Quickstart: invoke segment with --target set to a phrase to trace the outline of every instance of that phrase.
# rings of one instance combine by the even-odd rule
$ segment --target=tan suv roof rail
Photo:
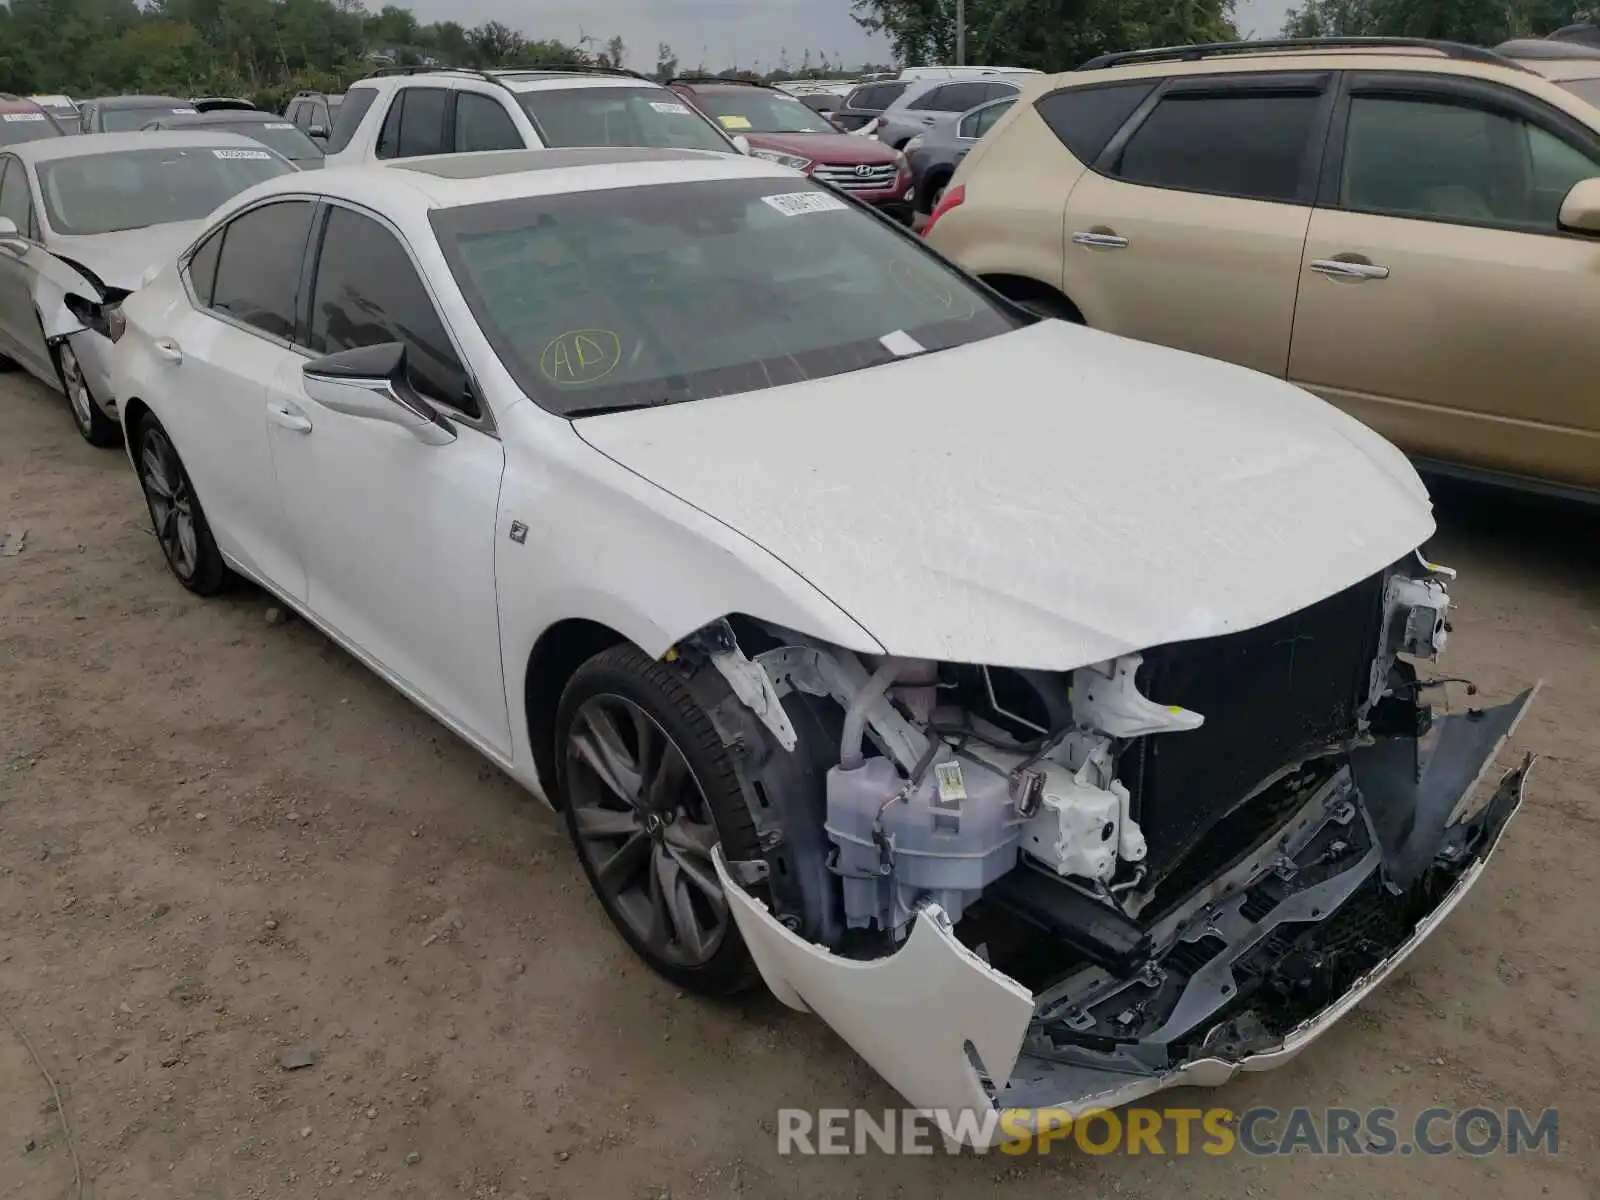
[[[1414,49],[1434,52],[1448,58],[1528,70],[1517,62],[1487,49],[1444,40],[1392,37],[1349,37],[1345,38],[1307,38],[1273,39],[1174,46],[1101,55],[1085,62],[1076,70],[1093,70],[1125,65],[1171,61],[1196,61],[1215,56],[1297,50],[1333,52],[1372,49]]]

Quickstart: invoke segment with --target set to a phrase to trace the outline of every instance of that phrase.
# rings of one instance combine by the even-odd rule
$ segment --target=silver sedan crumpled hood
[[[1424,542],[1435,528],[1425,488],[1399,451],[1337,409],[1282,381],[1221,362],[1052,321],[973,345],[781,389],[583,419],[574,426],[596,449],[750,538],[806,578],[896,656],[1065,670],[1157,645],[1247,629],[1302,609],[1384,568]]]
[[[88,267],[108,286],[131,292],[142,287],[146,272],[173,259],[196,238],[204,225],[202,220],[167,223],[112,233],[83,236],[54,235],[48,239],[47,246],[54,253]]]

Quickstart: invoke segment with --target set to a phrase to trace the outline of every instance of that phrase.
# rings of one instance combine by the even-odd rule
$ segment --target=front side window
[[[229,223],[224,232],[212,290],[211,307],[272,336],[292,341],[295,333],[300,274],[314,207],[310,202],[294,200],[267,204],[244,213]]]
[[[731,144],[677,94],[666,89],[606,86],[535,90],[519,93],[518,100],[547,147],[654,147],[732,153]]]
[[[524,141],[511,117],[496,99],[473,92],[457,92],[453,148],[459,152],[489,151],[524,148]]]
[[[202,218],[248,187],[293,171],[295,167],[264,148],[186,146],[92,154],[40,163],[37,173],[49,226],[60,235],[92,235]]]
[[[37,234],[32,202],[27,180],[27,171],[21,162],[14,158],[0,160],[3,173],[0,177],[0,215],[9,218],[24,237],[35,238]]]
[[[1316,93],[1252,93],[1212,94],[1177,92],[1165,97],[1131,136],[1113,172],[1130,183],[1276,202],[1295,202],[1302,198],[1304,169],[1313,139],[1313,126],[1323,98]]]
[[[408,369],[414,386],[427,397],[476,417],[480,411],[467,386],[467,375],[414,265],[395,235],[372,219],[338,206],[330,210],[318,262],[312,301],[309,347],[320,355],[399,340],[406,345]]]
[[[403,158],[439,154],[445,151],[444,118],[449,96],[448,90],[431,88],[408,88],[403,91],[404,102],[395,157]]]
[[[1536,232],[1557,232],[1560,205],[1573,184],[1600,173],[1600,164],[1554,135],[1514,115],[1451,100],[1356,95],[1351,102],[1339,194],[1342,208],[1377,214],[1490,225]]]
[[[696,95],[695,101],[700,110],[718,122],[731,134],[836,133],[836,129],[804,103],[783,93],[755,87],[733,92],[709,92]]]
[[[212,307],[215,281],[225,229],[214,232],[191,255],[186,269],[190,284],[199,303],[205,307]]]
[[[451,271],[487,338],[527,395],[563,416],[616,407],[639,407],[755,391],[856,371],[1001,335],[1022,323],[918,242],[824,189],[800,180],[741,180],[654,186],[514,200],[435,210],[430,218]]]

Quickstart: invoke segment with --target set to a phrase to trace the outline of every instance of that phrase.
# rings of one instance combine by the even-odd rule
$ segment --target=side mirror
[[[747,156],[751,154],[751,144],[748,138],[743,135],[738,135],[732,138],[733,143],[740,153]]]
[[[305,364],[302,370],[306,394],[325,408],[352,416],[400,426],[426,445],[438,446],[452,443],[457,436],[453,425],[409,383],[404,343],[392,342],[337,352]]]
[[[1581,181],[1574,185],[1563,201],[1558,218],[1561,227],[1576,232],[1600,235],[1600,176]]]
[[[318,123],[310,125],[307,129],[308,136],[315,139],[323,140],[327,139],[329,132],[326,126]]]
[[[0,217],[0,250],[16,255],[24,253],[27,248],[27,243],[11,218]]]

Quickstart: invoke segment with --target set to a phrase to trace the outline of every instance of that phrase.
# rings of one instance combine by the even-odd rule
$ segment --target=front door
[[[393,341],[406,343],[414,385],[448,414],[458,436],[446,446],[426,445],[399,427],[326,409],[306,394],[300,369],[309,357],[283,367],[269,387],[268,418],[278,481],[308,578],[309,610],[390,673],[397,683],[491,752],[510,759],[511,739],[502,668],[494,571],[494,544],[504,455],[487,414],[479,409],[462,362],[414,263],[395,232],[366,213],[332,204],[321,235],[305,340],[311,356]]]
[[[0,245],[0,352],[19,361],[36,375],[54,381],[54,373],[36,311],[34,295],[39,258],[43,252],[37,244],[38,231],[25,165],[13,156],[0,156],[0,215],[12,219],[21,239]]]
[[[1229,361],[1281,377],[1286,373],[1300,261],[1331,100],[1332,77],[1328,71],[1210,76],[1173,80],[1100,152],[1094,169],[1084,173],[1067,200],[1063,289],[1097,328]]]
[[[1600,484],[1600,240],[1560,230],[1556,216],[1571,185],[1600,174],[1600,138],[1521,93],[1476,81],[1374,74],[1354,77],[1337,149],[1306,241],[1289,377],[1351,412],[1413,454],[1591,489]]]

